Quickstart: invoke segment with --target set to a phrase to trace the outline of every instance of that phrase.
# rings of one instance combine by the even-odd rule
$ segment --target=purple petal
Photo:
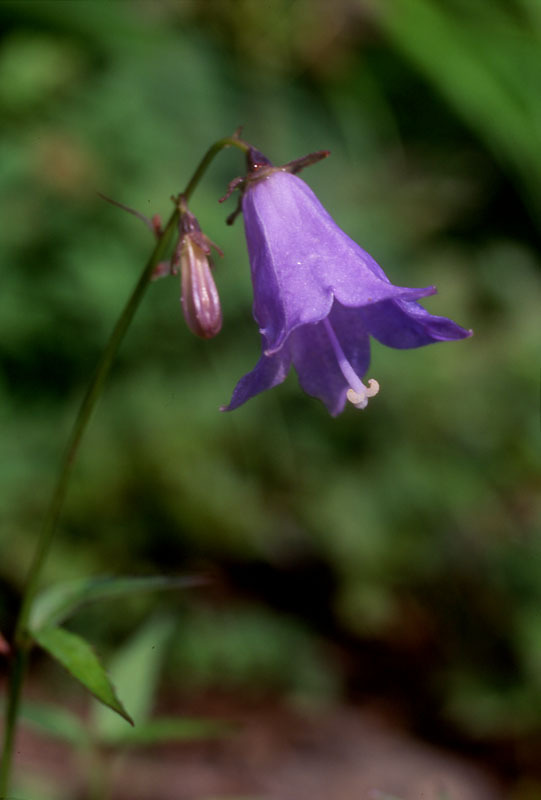
[[[298,375],[300,384],[306,393],[322,400],[331,415],[336,416],[343,410],[349,385],[339,367],[333,347],[323,324],[317,323],[298,328],[291,334],[290,345],[294,365]],[[334,302],[329,319],[345,355],[356,373],[362,378],[368,367],[370,359],[370,350],[369,337],[359,310],[346,308]]]
[[[291,363],[291,356],[287,347],[274,355],[261,357],[253,370],[242,377],[236,385],[229,405],[221,407],[221,411],[230,411],[238,407],[254,396],[283,382],[287,376]]]
[[[334,297],[346,306],[364,306],[395,298],[416,299],[435,292],[435,288],[413,289],[392,285],[374,260],[339,228],[304,181],[292,174],[278,171],[248,187],[243,199],[244,220],[254,287],[254,315],[267,342],[267,352],[272,353],[281,347],[289,334],[301,325],[318,322],[329,314]]]
[[[386,346],[402,349],[414,348],[429,344],[433,342],[457,340],[471,336],[473,331],[464,329],[448,318],[433,315],[417,303],[399,300],[380,302],[376,306],[366,307],[360,310],[369,333]]]

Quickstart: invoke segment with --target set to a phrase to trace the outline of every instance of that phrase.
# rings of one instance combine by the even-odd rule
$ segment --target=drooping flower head
[[[322,400],[333,416],[342,412],[347,399],[358,408],[365,408],[369,398],[379,392],[377,381],[362,382],[370,361],[370,335],[388,346],[401,349],[418,347],[434,342],[462,339],[472,334],[447,318],[432,315],[415,301],[436,292],[433,286],[417,289],[394,286],[375,260],[340,229],[305,182],[293,173],[324,154],[317,154],[276,169],[259,152],[251,151],[249,158],[250,171],[244,183],[242,206],[254,291],[253,313],[262,337],[263,353],[255,368],[238,382],[226,411],[236,408],[255,395],[284,381],[292,364],[296,369],[301,386],[309,394]]]

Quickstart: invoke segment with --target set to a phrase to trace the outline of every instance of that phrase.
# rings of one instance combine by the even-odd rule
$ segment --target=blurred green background
[[[97,190],[147,214],[170,214],[170,196],[182,188],[208,144],[244,124],[244,136],[278,164],[325,147],[333,156],[303,175],[343,229],[377,258],[395,284],[439,287],[425,306],[476,331],[469,341],[401,352],[374,345],[370,375],[380,380],[381,392],[362,415],[350,408],[337,420],[300,391],[295,377],[229,415],[217,410],[258,357],[259,339],[251,314],[251,290],[242,223],[223,224],[234,205],[216,202],[244,165],[234,150],[219,156],[191,203],[205,231],[226,252],[215,269],[225,317],[222,333],[209,343],[195,339],[183,325],[177,279],[154,283],[128,335],[81,453],[46,578],[48,582],[96,573],[210,573],[214,582],[203,591],[90,607],[73,624],[108,652],[154,610],[173,609],[178,625],[164,677],[173,685],[254,693],[277,692],[314,702],[382,695],[404,710],[413,729],[489,753],[510,777],[538,772],[541,734],[540,232],[541,228],[541,6],[538,0],[267,0],[168,0],[113,2],[94,0],[4,0],[0,5],[0,195],[2,288],[0,294],[0,412],[2,419],[0,570],[0,629],[9,632],[64,440],[92,368],[153,243],[143,224],[96,197]]]

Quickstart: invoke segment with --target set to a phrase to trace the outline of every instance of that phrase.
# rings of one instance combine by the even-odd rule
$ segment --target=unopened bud
[[[212,338],[220,331],[222,324],[222,316],[219,296],[212,273],[208,252],[196,241],[194,236],[189,233],[183,237],[180,250],[180,261],[182,294],[181,301],[185,319],[188,326],[194,334],[203,338]]]

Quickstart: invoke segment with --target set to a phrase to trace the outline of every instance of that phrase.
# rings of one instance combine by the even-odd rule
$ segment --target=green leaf
[[[402,0],[398,3],[388,3],[386,12],[378,17],[378,21],[398,48],[418,67],[470,126],[482,136],[498,160],[505,159],[517,172],[529,195],[536,203],[540,203],[539,184],[541,173],[541,161],[538,156],[541,143],[541,132],[536,101],[541,62],[538,57],[540,38],[532,26],[523,28],[517,25],[514,15],[502,12],[497,19],[498,4],[488,4],[479,23],[474,16],[468,21],[449,5],[433,0]]]
[[[123,696],[138,727],[148,719],[153,702],[163,658],[164,647],[173,630],[175,622],[171,619],[162,617],[152,619],[142,626],[116,653],[109,666],[109,672],[116,685],[122,686]],[[122,737],[126,729],[124,724],[106,708],[97,705],[93,710],[94,726],[99,738],[109,741]]]
[[[236,727],[230,722],[192,718],[158,718],[146,722],[130,729],[124,728],[122,732],[112,738],[106,738],[104,743],[111,744],[129,746],[147,745],[178,741],[190,741],[220,737],[230,734]]]
[[[88,730],[78,716],[63,708],[46,704],[24,702],[21,708],[21,719],[31,727],[46,733],[55,738],[74,744],[83,746],[87,744],[89,740]]]
[[[179,577],[156,576],[134,577],[122,577],[100,576],[73,580],[55,585],[41,592],[34,602],[30,616],[29,630],[34,633],[40,629],[58,625],[74,614],[82,605],[93,601],[119,597],[147,591],[168,590],[196,586],[204,582],[203,578],[187,576]]]
[[[41,629],[33,634],[35,641],[61,664],[102,703],[109,707],[133,725],[133,721],[116,695],[115,691],[104,669],[92,648],[85,640],[73,633],[61,628],[52,627]]]

